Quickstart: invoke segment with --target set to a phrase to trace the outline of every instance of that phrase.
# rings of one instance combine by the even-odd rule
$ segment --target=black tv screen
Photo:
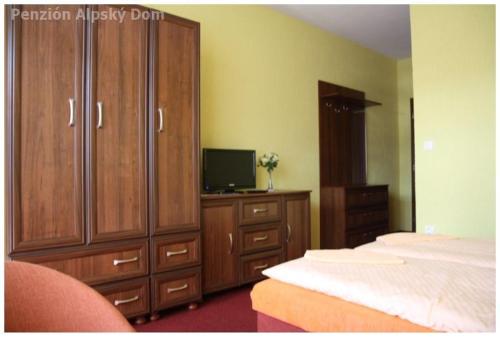
[[[254,150],[209,149],[205,148],[203,151],[203,183],[205,191],[213,191],[218,190],[233,191],[237,189],[246,189],[255,188],[256,184],[256,156]]]

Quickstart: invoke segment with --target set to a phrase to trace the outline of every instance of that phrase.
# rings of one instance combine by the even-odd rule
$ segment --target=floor
[[[257,332],[256,313],[251,307],[250,293],[252,286],[246,286],[203,297],[205,298],[199,305],[198,309],[191,311],[187,310],[187,306],[160,312],[161,318],[156,321],[134,326],[137,331],[142,332]]]

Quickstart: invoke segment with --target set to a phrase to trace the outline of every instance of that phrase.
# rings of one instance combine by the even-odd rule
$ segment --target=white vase
[[[274,188],[272,178],[272,171],[268,171],[269,176],[268,181],[268,189],[266,189],[270,192],[273,192],[274,190]]]

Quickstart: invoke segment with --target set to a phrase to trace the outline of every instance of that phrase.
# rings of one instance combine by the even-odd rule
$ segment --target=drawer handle
[[[179,287],[173,288],[167,288],[167,293],[171,293],[180,291],[188,288],[188,284],[187,283]]]
[[[113,265],[116,266],[122,264],[130,263],[133,262],[138,261],[138,257],[137,256],[129,259],[117,259],[113,260]]]
[[[255,237],[253,238],[253,242],[264,241],[265,241],[269,238],[267,237],[269,236],[265,235],[260,237]]]
[[[254,214],[263,213],[267,212],[269,210],[266,208],[254,208],[253,211]]]
[[[167,251],[167,254],[166,252],[167,257],[179,255],[186,254],[188,253],[188,250],[186,249],[182,249],[184,250],[176,251]]]
[[[264,269],[268,267],[268,266],[267,262],[266,264],[256,266],[253,268],[254,270],[255,271]]]
[[[133,297],[128,299],[120,300],[114,300],[114,305],[117,306],[123,304],[130,303],[139,300],[139,296],[135,296]]]

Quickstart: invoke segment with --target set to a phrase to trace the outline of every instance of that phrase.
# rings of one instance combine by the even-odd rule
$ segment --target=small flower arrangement
[[[270,152],[268,152],[259,158],[258,165],[262,167],[266,168],[267,171],[269,175],[268,184],[268,191],[270,192],[274,191],[274,188],[272,178],[272,172],[277,166],[279,161],[279,157],[276,153]]]
[[[263,155],[259,158],[259,166],[266,168],[266,169],[269,173],[273,171],[277,166],[279,161],[279,157],[278,154],[272,152],[268,152]]]

